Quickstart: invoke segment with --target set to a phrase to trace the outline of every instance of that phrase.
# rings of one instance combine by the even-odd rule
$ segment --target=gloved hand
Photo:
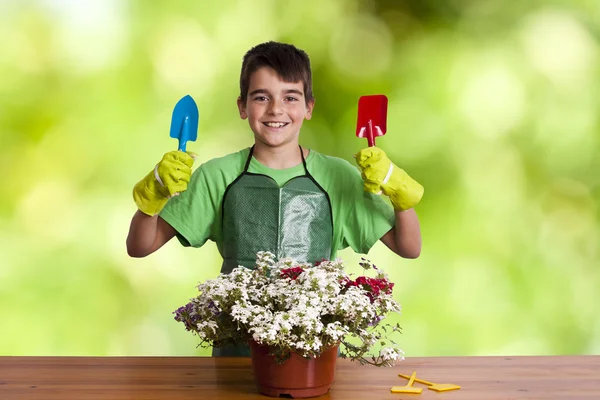
[[[148,215],[152,216],[159,213],[171,197],[185,191],[190,180],[192,172],[191,168],[197,155],[191,152],[172,151],[165,154],[162,159],[151,172],[134,186],[133,193],[134,200],[140,211]]]
[[[403,211],[412,208],[421,200],[424,190],[422,186],[408,175],[404,170],[399,168],[391,162],[382,149],[375,147],[369,147],[360,151],[354,156],[358,165],[362,172],[362,177],[364,181],[364,190],[372,193],[379,194],[382,192],[389,197],[395,210],[399,210]]]

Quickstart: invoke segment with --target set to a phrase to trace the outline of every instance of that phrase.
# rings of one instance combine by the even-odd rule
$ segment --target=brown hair
[[[249,88],[251,75],[259,69],[266,66],[274,69],[283,81],[288,82],[302,82],[304,87],[304,94],[306,103],[314,99],[312,89],[312,78],[310,60],[306,52],[290,44],[270,41],[258,45],[252,48],[244,55],[240,77],[240,97],[243,104],[246,104],[246,100]]]

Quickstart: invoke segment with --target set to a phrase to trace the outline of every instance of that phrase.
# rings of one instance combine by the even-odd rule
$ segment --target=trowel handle
[[[375,145],[375,136],[373,131],[372,120],[369,120],[368,123],[367,135],[368,145],[370,147],[374,147]]]
[[[181,133],[179,137],[179,141],[178,150],[181,151],[185,152],[186,150],[186,146],[187,142],[191,136],[189,120],[189,117],[185,117],[184,121],[183,121]]]

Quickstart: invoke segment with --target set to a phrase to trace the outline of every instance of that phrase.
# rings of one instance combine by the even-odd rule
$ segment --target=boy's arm
[[[404,258],[416,258],[420,255],[422,244],[419,221],[416,213],[413,208],[405,211],[395,211],[395,226],[381,238],[382,242],[395,253]]]
[[[171,198],[178,195],[186,190],[192,173],[191,168],[196,154],[189,152],[173,151],[165,154],[160,162],[140,181],[136,184],[133,190],[133,198],[138,208],[131,221],[130,228],[126,242],[128,254],[132,257],[144,257],[152,253],[161,247],[178,232],[157,215]]]
[[[150,216],[138,210],[134,215],[131,222],[129,232],[126,243],[128,255],[132,257],[144,257],[152,253],[161,247],[177,234],[177,231],[157,215]]]
[[[417,258],[421,251],[421,236],[418,218],[413,208],[421,199],[424,191],[422,186],[411,178],[405,171],[399,168],[390,161],[383,150],[376,147],[370,147],[360,151],[355,156],[357,163],[361,169],[364,183],[364,190],[373,193],[383,193],[389,197],[395,211],[395,226],[382,237],[381,241],[397,254],[406,258]]]

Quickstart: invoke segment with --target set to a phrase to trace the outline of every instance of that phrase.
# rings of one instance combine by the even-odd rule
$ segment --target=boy
[[[398,255],[407,258],[418,258],[421,248],[421,239],[418,219],[412,207],[420,201],[424,189],[389,160],[381,149],[373,147],[362,150],[354,157],[362,172],[362,179],[356,168],[344,160],[323,155],[299,146],[299,133],[304,120],[311,118],[315,100],[313,96],[310,62],[306,53],[289,44],[267,42],[250,49],[243,58],[240,80],[240,96],[237,101],[240,117],[247,120],[255,138],[252,148],[207,161],[191,175],[192,155],[176,151],[168,152],[150,173],[134,187],[134,200],[139,208],[132,220],[127,241],[128,254],[133,257],[143,257],[154,252],[176,235],[184,246],[201,247],[209,238],[215,242],[224,261],[220,272],[227,273],[239,265],[253,267],[257,251],[268,250],[280,257],[291,257],[303,263],[335,258],[337,250],[350,246],[357,252],[365,254],[379,239]],[[239,349],[214,349],[213,355],[240,355]],[[393,209],[378,195],[381,191],[390,197]]]

